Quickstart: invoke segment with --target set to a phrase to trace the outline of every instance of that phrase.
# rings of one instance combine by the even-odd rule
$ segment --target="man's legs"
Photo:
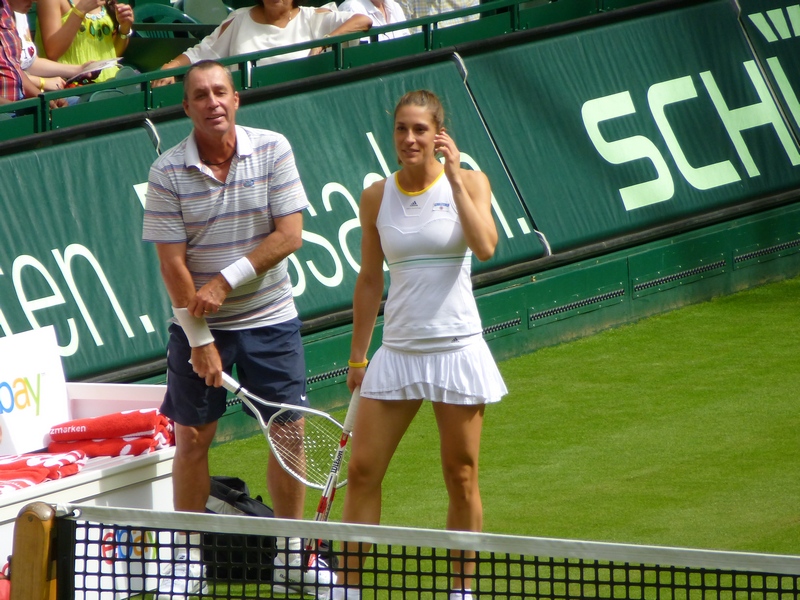
[[[185,426],[175,423],[176,449],[173,461],[172,481],[173,485],[173,504],[176,511],[203,512],[210,492],[210,478],[208,464],[208,451],[216,431],[217,421],[199,426]],[[200,533],[175,532],[172,536],[171,555],[164,558],[172,558],[170,563],[162,563],[158,590],[156,600],[185,600],[189,596],[207,592],[208,588],[205,582],[200,553]]]
[[[286,471],[270,449],[266,477],[267,489],[272,500],[274,513],[277,518],[302,519],[303,515],[306,491],[305,486]],[[287,448],[289,454],[302,459],[304,448],[303,443],[304,419],[294,421],[280,422],[273,422],[271,433],[273,439],[280,440],[281,446]]]
[[[255,329],[239,332],[240,342],[235,360],[241,383],[255,394],[267,400],[288,404],[307,406],[305,361],[299,319]],[[281,592],[315,594],[320,586],[318,598],[323,598],[332,576],[326,565],[319,562],[311,565],[305,564],[302,541],[299,537],[285,538],[278,537],[273,574],[273,592]],[[305,486],[285,471],[270,451],[266,478],[275,516],[281,518],[302,519],[305,505]],[[273,427],[285,429],[278,437],[296,441],[298,456],[302,456],[303,419],[274,423]],[[261,411],[266,421],[271,415],[269,411]]]
[[[175,510],[191,512],[205,512],[205,507],[210,491],[210,477],[208,463],[208,452],[216,431],[217,421],[205,425],[195,426],[185,426],[175,423],[176,449],[174,457],[172,478],[173,486],[173,502]]]
[[[267,488],[272,501],[274,514],[276,518],[299,519],[303,518],[306,490],[304,485],[289,474],[283,468],[270,450],[267,472]]]

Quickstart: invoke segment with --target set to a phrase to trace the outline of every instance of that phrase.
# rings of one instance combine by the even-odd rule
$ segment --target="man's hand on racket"
[[[199,377],[204,378],[207,386],[220,387],[222,384],[222,361],[216,346],[213,342],[205,345],[192,348],[191,363],[194,371]]]

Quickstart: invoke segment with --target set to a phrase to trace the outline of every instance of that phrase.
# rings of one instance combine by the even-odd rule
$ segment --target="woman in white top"
[[[449,530],[481,531],[483,515],[478,482],[478,459],[485,404],[499,401],[507,391],[484,338],[470,279],[472,254],[482,262],[492,257],[499,237],[491,211],[491,188],[483,172],[462,169],[459,150],[444,128],[444,111],[436,95],[426,90],[406,93],[395,108],[394,143],[401,168],[391,177],[372,184],[361,196],[362,260],[353,298],[353,330],[347,382],[350,389],[362,386],[354,429],[343,515],[344,522],[376,524],[380,521],[382,480],[398,444],[425,399],[431,400],[439,432],[442,468],[449,499],[446,523]],[[454,553],[450,600],[472,600],[471,577],[475,570],[474,552]],[[333,600],[360,598],[360,577],[357,544],[348,545],[347,567],[333,590]],[[384,288],[383,260],[388,262],[391,282],[385,307],[382,343],[366,369],[368,351]],[[444,165],[435,157],[442,154]]]
[[[374,26],[378,27],[396,24],[406,21],[406,17],[401,6],[394,0],[346,0],[339,5],[340,10],[366,15],[371,18]],[[407,28],[403,28],[388,32],[379,36],[380,40],[399,38],[411,34]]]
[[[205,59],[218,60],[222,58],[261,51],[338,35],[368,30],[373,25],[369,17],[346,12],[334,11],[324,8],[298,7],[293,0],[264,0],[259,5],[237,9],[217,29],[195,46],[163,65],[162,70],[183,67]],[[259,65],[272,63],[315,55],[322,50],[318,48],[283,54],[259,61]],[[155,87],[174,83],[174,76],[152,82]]]

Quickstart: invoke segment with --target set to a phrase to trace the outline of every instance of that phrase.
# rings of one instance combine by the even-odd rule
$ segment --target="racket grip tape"
[[[222,376],[223,387],[235,395],[239,395],[238,394],[242,387],[232,376],[227,373],[223,371]]]
[[[359,401],[360,401],[360,386],[356,386],[353,391],[348,409],[343,425],[344,432],[351,433],[354,425]]]

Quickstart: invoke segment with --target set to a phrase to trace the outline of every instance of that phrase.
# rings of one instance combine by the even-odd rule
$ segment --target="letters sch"
[[[655,179],[618,189],[624,206],[627,211],[672,199],[674,192],[674,181],[666,160],[654,142],[645,136],[639,135],[612,141],[607,141],[599,130],[602,122],[637,113],[630,92],[626,91],[584,102],[581,112],[584,126],[594,147],[605,160],[613,164],[621,164],[640,159],[647,159],[653,164],[656,174]],[[800,156],[792,136],[755,61],[746,61],[743,66],[759,99],[756,104],[730,109],[710,71],[700,73],[699,78],[711,101],[748,177],[756,177],[761,175],[741,132],[763,125],[772,127],[792,166],[800,165]],[[648,106],[657,127],[682,177],[695,189],[706,190],[740,181],[741,175],[735,166],[728,160],[701,166],[690,165],[679,139],[666,116],[666,108],[671,104],[690,101],[698,97],[698,89],[693,77],[689,75],[651,85],[647,93]],[[800,105],[777,58],[769,58],[767,62],[790,109],[800,113]],[[800,114],[793,114],[796,121],[800,122]]]

